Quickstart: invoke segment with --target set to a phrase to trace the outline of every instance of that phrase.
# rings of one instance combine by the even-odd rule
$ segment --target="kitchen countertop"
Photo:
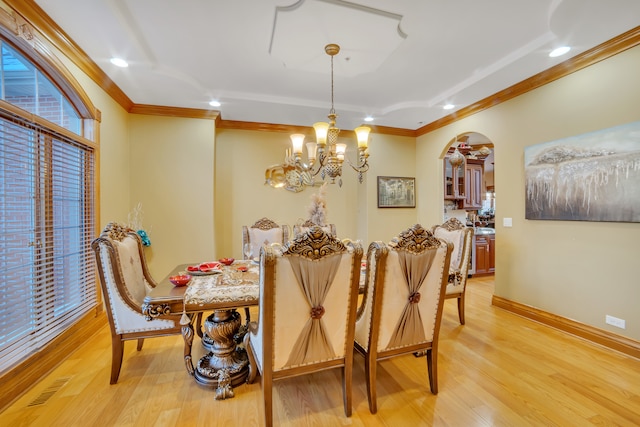
[[[482,227],[475,227],[474,234],[477,235],[490,235],[495,234],[495,230],[494,228]]]

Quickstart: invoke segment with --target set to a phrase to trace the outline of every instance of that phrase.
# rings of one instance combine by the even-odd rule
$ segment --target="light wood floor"
[[[275,382],[274,423],[283,426],[577,426],[640,426],[640,360],[611,351],[491,306],[493,278],[475,278],[469,281],[467,296],[466,326],[459,326],[455,301],[446,301],[441,331],[438,368],[439,395],[430,394],[425,359],[406,356],[381,362],[378,371],[378,414],[372,415],[368,410],[362,357],[356,354],[354,364],[353,414],[351,418],[344,417],[339,369]],[[236,398],[216,402],[213,390],[197,385],[184,369],[182,360],[183,342],[180,336],[147,340],[141,352],[136,352],[134,342],[127,342],[119,384],[109,385],[110,359],[110,339],[107,327],[90,340],[29,392],[0,414],[0,426],[263,426],[260,383],[236,387]]]

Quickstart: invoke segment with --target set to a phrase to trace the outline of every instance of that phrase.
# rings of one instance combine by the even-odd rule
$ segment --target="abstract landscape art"
[[[526,197],[526,219],[539,220],[567,220],[623,222],[640,222],[640,121],[628,124],[527,147],[524,154]]]

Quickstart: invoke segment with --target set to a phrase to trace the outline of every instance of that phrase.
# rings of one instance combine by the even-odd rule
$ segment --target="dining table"
[[[216,388],[215,399],[226,399],[234,396],[233,388],[245,382],[249,370],[247,354],[241,344],[249,319],[247,310],[247,323],[243,325],[238,308],[249,307],[258,305],[260,272],[259,263],[253,260],[235,260],[231,265],[222,265],[209,272],[188,271],[199,263],[178,265],[148,293],[142,306],[142,311],[148,321],[170,315],[181,314],[182,335],[185,343],[184,352],[184,361],[188,373],[193,376],[199,384]],[[209,352],[194,365],[191,352],[195,336],[194,325],[196,325],[197,333],[202,339],[203,345]],[[186,286],[175,286],[168,280],[171,276],[190,274],[192,278]],[[203,313],[212,312],[200,325]]]

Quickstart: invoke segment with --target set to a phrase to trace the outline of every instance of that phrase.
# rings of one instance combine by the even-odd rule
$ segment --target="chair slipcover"
[[[437,343],[452,245],[437,237],[417,224],[403,232],[388,244],[378,241],[370,243],[367,253],[367,264],[366,283],[363,298],[357,314],[355,332],[355,349],[364,356],[369,406],[372,413],[377,412],[376,391],[375,387],[377,362],[386,358],[409,353],[425,352],[427,358],[431,391],[437,394]]]
[[[278,379],[338,367],[343,367],[343,382],[345,414],[351,416],[351,385],[353,350],[353,340],[362,248],[358,242],[340,241],[318,227],[314,226],[283,246],[263,246],[260,259],[261,276],[260,281],[259,316],[258,322],[251,323],[244,339],[250,362],[249,382],[253,382],[259,371],[262,377],[266,425],[272,425],[272,381]]]
[[[451,218],[441,225],[433,226],[432,231],[435,236],[447,240],[453,244],[446,294],[445,298],[449,299],[453,298],[457,299],[459,319],[461,324],[465,324],[465,304],[466,286],[473,242],[473,228],[467,227],[455,218]]]
[[[147,292],[157,285],[148,270],[141,240],[137,233],[133,230],[115,223],[109,223],[100,236],[91,243],[94,251],[112,337],[112,354],[111,385],[117,382],[121,367],[125,340],[138,340],[137,350],[141,350],[144,338],[182,333],[178,316],[169,316],[165,319],[146,320],[142,312],[142,305]]]
[[[260,248],[265,244],[270,244],[274,243],[283,244],[287,242],[289,238],[288,226],[284,225],[279,225],[275,222],[265,217],[263,217],[251,226],[242,226],[242,238],[243,248],[246,243],[251,244],[251,255],[247,258],[250,259],[257,258],[260,253]]]

